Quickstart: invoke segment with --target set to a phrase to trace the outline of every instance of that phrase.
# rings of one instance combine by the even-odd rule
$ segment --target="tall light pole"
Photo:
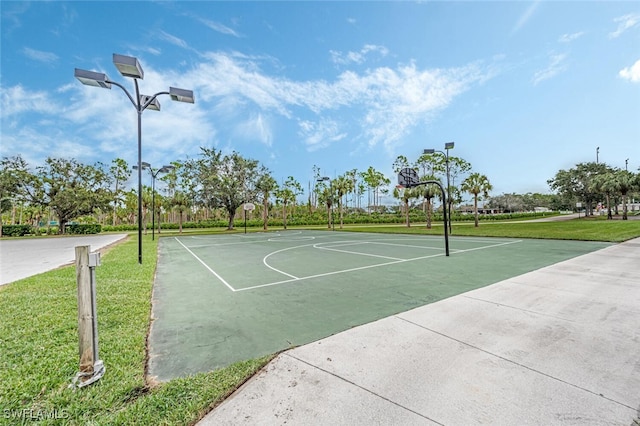
[[[628,157],[625,161],[625,171],[628,171],[628,163],[629,159]]]
[[[599,162],[599,153],[600,147],[597,147],[596,150],[596,164],[600,163]]]
[[[169,165],[165,165],[158,169],[153,169],[150,164],[146,162],[142,162],[142,170],[148,169],[150,173],[152,178],[152,240],[155,240],[155,180],[159,173],[167,173],[174,169],[174,166]],[[133,166],[134,171],[138,169],[137,166]]]
[[[449,154],[449,150],[454,148],[455,142],[446,142],[444,146],[446,152],[441,151],[433,149],[424,149],[423,154],[432,154],[436,152],[442,153],[445,157],[446,172],[447,196],[448,202],[445,202],[445,209],[449,208],[448,209],[448,221],[445,220],[445,226],[448,226],[449,232],[450,234],[452,229],[451,218],[451,201],[452,199],[451,194],[450,177]]]
[[[178,88],[170,87],[168,91],[162,91],[150,96],[140,94],[139,90],[138,79],[142,80],[144,77],[144,73],[140,64],[137,58],[117,54],[113,54],[113,63],[120,72],[122,76],[133,78],[135,90],[135,98],[129,93],[125,87],[120,84],[109,79],[106,74],[76,68],[74,75],[80,82],[86,85],[110,89],[112,84],[123,90],[136,110],[137,114],[138,144],[138,159],[137,163],[138,177],[138,263],[142,265],[142,150],[141,135],[142,129],[141,123],[142,113],[145,109],[160,111],[160,103],[156,98],[160,95],[169,95],[172,100],[181,102],[194,103],[194,98],[193,91]]]

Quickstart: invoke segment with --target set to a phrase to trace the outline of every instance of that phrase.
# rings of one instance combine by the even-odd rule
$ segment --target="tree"
[[[258,161],[244,158],[235,151],[228,155],[222,156],[222,151],[201,147],[201,157],[189,166],[193,171],[195,179],[200,185],[198,192],[200,198],[204,204],[214,208],[221,207],[225,209],[228,215],[228,229],[233,230],[233,222],[237,209],[245,203],[255,198],[257,192],[256,183],[259,178],[259,165]]]
[[[371,208],[372,204],[375,211],[379,201],[379,191],[381,186],[390,184],[391,180],[385,177],[384,174],[376,170],[370,166],[366,171],[361,173],[360,175],[365,182],[369,190],[368,212],[371,213]]]
[[[331,223],[333,223],[332,212],[332,208],[334,200],[334,192],[331,187],[326,185],[324,181],[320,181],[317,186],[318,203],[326,205],[327,211],[327,224],[328,228],[331,228]]]
[[[618,192],[622,195],[623,215],[623,220],[628,220],[627,211],[627,204],[626,202],[628,193],[633,190],[635,186],[634,177],[632,173],[625,170],[619,170],[615,172],[615,177],[617,184]]]
[[[416,198],[418,196],[418,192],[413,189],[415,188],[405,188],[395,187],[393,192],[393,196],[401,200],[403,204],[405,212],[406,220],[406,226],[410,228],[409,202],[412,198]]]
[[[487,177],[478,173],[472,173],[463,181],[461,186],[462,190],[471,194],[474,196],[474,207],[475,227],[479,227],[478,214],[478,199],[480,193],[485,198],[487,198],[489,193],[493,188]]]
[[[262,198],[263,208],[263,229],[266,231],[268,228],[268,215],[269,199],[271,195],[275,193],[278,189],[277,181],[273,178],[268,170],[264,168],[261,173],[256,184],[257,189]]]
[[[432,199],[439,195],[442,198],[441,190],[437,185],[433,184],[426,184],[415,187],[415,191],[416,197],[424,197],[423,210],[426,216],[426,225],[427,229],[431,229],[432,225],[432,216],[433,206]],[[421,178],[422,182],[430,180],[438,180],[435,176],[431,175],[426,175]]]
[[[301,184],[295,180],[292,176],[289,176],[283,185],[275,191],[277,199],[283,203],[283,223],[284,229],[287,229],[286,221],[287,215],[287,206],[289,202],[294,202],[297,196],[302,194],[303,190]]]
[[[618,191],[618,184],[615,173],[610,172],[606,172],[608,173],[601,174],[594,177],[590,183],[590,190],[594,192],[600,193],[605,195],[607,207],[607,219],[609,220],[613,219],[611,207],[611,197],[615,195]]]
[[[338,206],[340,218],[340,229],[344,228],[343,227],[343,217],[344,205],[343,198],[352,190],[353,182],[349,175],[345,174],[340,176],[332,181],[330,186],[333,190],[336,196],[338,202]]]
[[[612,169],[604,163],[598,163],[590,162],[588,163],[578,163],[575,167],[568,170],[562,170],[558,171],[553,179],[549,179],[547,182],[552,190],[556,191],[561,195],[570,196],[585,203],[586,209],[586,215],[592,215],[593,203],[598,199],[598,194],[591,183],[596,176],[606,173]]]
[[[189,199],[186,194],[178,190],[173,193],[171,200],[171,204],[172,208],[178,211],[179,233],[182,234],[183,217],[183,213],[188,210],[190,206]]]
[[[27,168],[28,164],[19,155],[12,157],[4,157],[0,162],[0,238],[2,235],[2,224],[1,215],[13,207],[13,200],[19,198],[24,198],[23,184],[33,179]]]
[[[124,184],[130,177],[131,172],[129,166],[126,161],[120,158],[113,159],[109,171],[110,177],[114,183],[114,187],[112,192],[113,208],[113,213],[112,224],[117,225],[117,210],[123,201],[123,197],[125,192],[123,188]]]
[[[32,180],[23,184],[30,202],[51,208],[59,219],[59,233],[64,234],[66,224],[72,219],[79,216],[93,213],[95,209],[107,209],[111,199],[111,192],[108,187],[109,180],[107,175],[100,167],[82,164],[73,159],[57,159],[49,157],[45,160],[45,165],[38,167]]]

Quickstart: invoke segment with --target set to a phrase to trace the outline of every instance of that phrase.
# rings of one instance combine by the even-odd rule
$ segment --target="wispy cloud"
[[[313,152],[327,147],[333,143],[338,142],[347,137],[347,133],[340,130],[340,125],[337,121],[330,119],[322,119],[318,121],[313,121],[303,120],[298,123],[299,127],[298,133],[306,145],[309,152]]]
[[[160,32],[159,30],[159,38],[172,44],[182,48],[189,49],[189,46],[187,42],[182,39],[181,39],[166,32],[161,30]]]
[[[640,14],[627,14],[614,19],[614,22],[618,24],[617,29],[609,34],[609,38],[611,39],[619,37],[621,34],[637,25],[640,21]]]
[[[355,63],[360,64],[364,62],[369,54],[376,53],[383,57],[387,56],[389,52],[386,47],[377,45],[367,44],[360,51],[356,52],[351,51],[344,53],[339,51],[335,51],[331,50],[330,53],[332,62],[337,64],[346,65],[351,63]]]
[[[624,79],[628,80],[634,83],[640,83],[640,60],[637,60],[632,66],[624,68],[619,72],[619,76]]]
[[[468,90],[471,85],[480,83],[488,78],[490,72],[477,64],[452,69],[422,70],[411,64],[394,68],[383,67],[368,70],[362,74],[350,71],[340,74],[332,83],[323,80],[307,81],[297,81],[269,76],[261,72],[258,62],[219,52],[211,52],[205,55],[210,60],[202,63],[185,77],[190,80],[202,98],[210,102],[215,102],[214,109],[223,104],[226,114],[232,115],[228,109],[236,106],[244,111],[254,110],[275,113],[290,119],[296,116],[304,116],[299,125],[306,145],[318,149],[349,132],[349,137],[360,138],[360,142],[372,147],[380,143],[387,147],[392,147],[418,123],[427,120],[437,112],[447,107],[455,97]],[[356,114],[356,121],[344,121],[343,117]]]
[[[554,77],[560,73],[566,70],[567,67],[565,63],[566,54],[552,54],[550,57],[550,61],[549,65],[545,68],[535,73],[532,80],[534,85]]]
[[[515,24],[511,31],[511,35],[516,33],[529,21],[534,14],[540,3],[539,1],[535,1],[526,9]]]
[[[577,33],[568,34],[564,34],[560,37],[558,41],[562,43],[569,43],[579,38],[585,34],[584,32],[575,32]]]
[[[196,19],[211,29],[222,34],[229,35],[236,37],[241,37],[241,35],[237,32],[231,28],[224,25],[218,22],[213,21],[198,17]]]
[[[47,64],[52,64],[58,61],[59,57],[54,53],[36,50],[28,47],[23,48],[23,54],[27,57],[33,60]]]

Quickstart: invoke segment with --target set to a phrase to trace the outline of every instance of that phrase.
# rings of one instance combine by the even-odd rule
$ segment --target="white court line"
[[[232,291],[235,292],[238,291],[235,289],[230,285],[218,274],[213,270],[203,261],[177,238],[178,237],[174,237],[176,241],[180,244],[192,255],[208,270],[215,276]]]
[[[295,280],[299,279],[299,278],[293,275],[287,273],[276,268],[271,266],[266,262],[267,258],[274,254],[285,251],[297,248],[304,247],[312,245],[313,244],[308,244],[304,245],[286,248],[272,252],[263,257],[263,264],[270,269],[274,271],[290,277],[294,279]]]
[[[424,256],[408,259],[402,259],[384,263],[353,268],[308,276],[275,282],[254,286],[244,288],[240,288],[234,291],[238,292],[284,284],[299,281],[344,273],[390,265],[395,264],[414,261],[443,256],[446,254],[444,252],[432,255]],[[451,254],[455,254],[478,250],[485,249],[522,242],[522,240],[516,240],[475,248],[463,250],[456,250]],[[308,245],[293,247],[289,249],[313,245],[308,243]],[[280,252],[288,249],[283,249],[278,251]],[[288,274],[282,272],[284,275],[290,275]]]
[[[395,260],[403,260],[403,259],[387,256],[371,254],[359,252],[355,252],[346,250],[342,250],[328,247],[320,247],[314,244],[314,248],[322,250],[332,251],[345,253],[363,256],[368,256],[372,257],[388,259]],[[363,244],[365,243],[361,243],[359,244]]]

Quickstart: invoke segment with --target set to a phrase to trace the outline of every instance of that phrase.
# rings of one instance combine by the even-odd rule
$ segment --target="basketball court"
[[[162,381],[220,368],[235,362],[274,353],[321,339],[347,329],[440,300],[606,247],[611,244],[592,242],[455,237],[450,237],[450,257],[445,256],[444,237],[320,231],[304,231],[198,236],[164,237],[159,242],[159,261],[153,299],[153,322],[150,337],[150,375]]]

